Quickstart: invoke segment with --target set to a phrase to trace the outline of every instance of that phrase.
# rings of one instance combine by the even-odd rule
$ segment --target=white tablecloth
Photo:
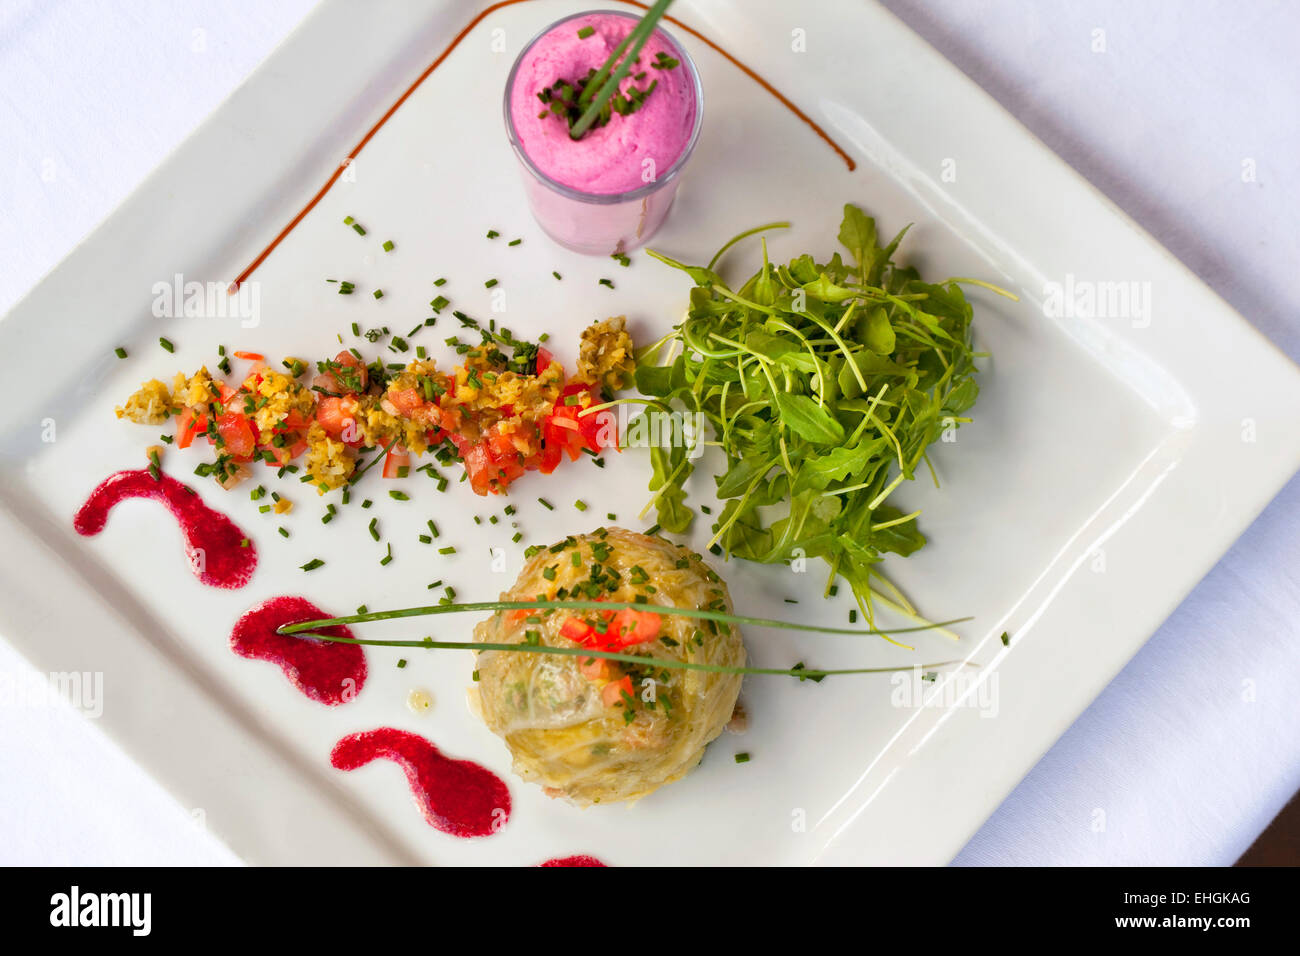
[[[889,0],[888,4],[1151,232],[1288,353],[1300,358],[1300,49],[1300,4],[1281,0],[1099,0],[1068,4],[1021,0]],[[957,859],[960,864],[1230,864],[1300,786],[1300,656],[1295,623],[1300,616],[1300,482],[1293,481],[1149,643],[1019,786]],[[11,306],[83,237],[269,53],[311,7],[311,0],[82,0],[0,0],[0,314]],[[0,863],[230,863],[236,859],[96,729],[68,707],[6,707],[0,727]],[[0,643],[0,676],[31,674],[24,661]]]

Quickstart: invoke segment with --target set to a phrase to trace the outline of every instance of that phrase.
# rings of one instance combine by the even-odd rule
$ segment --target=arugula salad
[[[837,236],[848,257],[836,252],[824,263],[805,253],[783,265],[770,263],[764,239],[762,266],[735,291],[714,270],[724,253],[740,240],[788,223],[770,223],[730,239],[706,266],[689,265],[648,250],[654,258],[686,273],[694,281],[686,319],[640,355],[634,379],[651,412],[674,410],[699,413],[712,429],[712,444],[725,455],[725,466],[714,478],[724,510],[713,517],[711,551],[761,563],[788,563],[797,557],[822,558],[828,566],[826,594],[833,594],[841,577],[849,585],[866,619],[873,622],[876,602],[919,620],[915,607],[880,571],[883,554],[910,555],[926,543],[915,511],[906,514],[888,502],[893,492],[924,466],[938,486],[926,450],[947,431],[968,423],[979,389],[971,331],[973,312],[960,284],[975,284],[1015,299],[1010,293],[977,279],[953,278],[935,284],[892,260],[908,228],[881,246],[874,219],[849,203]],[[651,449],[653,472],[650,487],[659,525],[670,532],[683,533],[695,519],[685,485],[699,462],[681,442],[666,448],[657,442]]]

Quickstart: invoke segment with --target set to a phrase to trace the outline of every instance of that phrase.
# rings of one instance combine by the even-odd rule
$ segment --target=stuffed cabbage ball
[[[594,531],[532,552],[513,587],[501,595],[502,600],[599,600],[641,602],[645,608],[603,611],[547,609],[498,611],[474,629],[477,643],[529,643],[632,653],[645,662],[618,662],[600,658],[512,651],[477,652],[477,690],[482,715],[489,728],[504,739],[513,757],[514,769],[524,779],[542,785],[548,794],[582,805],[636,800],[682,777],[699,763],[705,748],[733,717],[741,684],[741,675],[665,667],[659,661],[674,660],[740,667],[746,662],[740,629],[724,623],[655,612],[657,606],[733,611],[727,587],[699,556],[664,539],[613,528]]]

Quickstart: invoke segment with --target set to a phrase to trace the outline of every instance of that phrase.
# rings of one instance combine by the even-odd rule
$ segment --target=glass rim
[[[661,25],[656,26],[655,33],[660,34],[675,50],[681,63],[688,67],[695,95],[695,116],[691,134],[685,146],[666,172],[654,180],[635,189],[617,193],[596,193],[584,191],[559,182],[538,168],[522,147],[511,113],[511,96],[519,69],[525,57],[539,40],[556,28],[569,21],[594,15],[610,15],[632,20],[641,20],[639,16],[620,10],[599,9],[585,11],[560,18],[543,28],[526,43],[512,66],[507,79],[503,101],[504,120],[510,145],[524,168],[539,182],[550,189],[570,199],[591,204],[608,205],[640,199],[653,193],[675,179],[693,152],[701,133],[703,113],[703,91],[698,70],[691,56],[672,34]]]

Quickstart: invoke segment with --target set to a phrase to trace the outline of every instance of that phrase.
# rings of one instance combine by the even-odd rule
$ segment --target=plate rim
[[[117,246],[134,244],[153,214],[209,142],[262,158],[267,144],[232,140],[229,131],[257,129],[276,115],[287,120],[300,105],[295,97],[330,95],[283,76],[292,62],[314,63],[319,47],[340,31],[349,36],[350,69],[340,69],[336,59],[329,67],[336,77],[372,81],[382,67],[401,62],[415,24],[428,34],[447,6],[383,18],[393,22],[359,43],[351,35],[355,25],[345,0],[324,0],[107,218],[17,302],[0,323],[0,343],[9,344],[18,325],[28,332],[51,307],[78,308],[81,300],[69,277],[95,270],[95,260],[113,261]],[[1039,732],[1014,769],[1004,773],[986,790],[981,812],[961,816],[965,835],[953,846],[955,831],[923,848],[909,862],[945,863],[956,854],[1030,768],[1138,650],[1300,466],[1299,435],[1264,475],[1258,476],[1234,512],[1231,531],[1220,531],[1213,544],[1200,547],[1176,581],[1132,629],[1143,635],[1117,643],[1118,651],[1088,675],[1087,686],[1071,700],[1086,696],[1082,706],[1057,708],[1047,730]],[[870,22],[890,21],[946,89],[960,88],[958,99],[980,98],[980,111],[995,110],[1005,125],[1012,123],[1032,151],[1031,162],[1064,176],[1196,294],[1207,299],[1252,354],[1289,379],[1259,388],[1286,388],[1300,397],[1300,371],[1260,332],[1089,181],[1063,161],[996,100],[956,68],[892,12],[875,4],[854,13]],[[8,511],[13,500],[7,475],[0,484],[0,529],[44,556],[38,560],[18,560],[26,547],[0,553],[0,627],[11,646],[33,663],[51,660],[67,645],[62,625],[51,617],[37,618],[21,601],[51,568],[52,552],[31,529]],[[140,714],[117,719],[106,714],[100,725],[127,755],[141,764],[184,804],[204,789],[201,778],[172,765],[141,736]],[[231,830],[222,837],[243,859],[264,862],[301,863],[292,842],[256,845],[263,834],[255,827],[247,833]],[[844,821],[819,862],[852,862],[853,853],[872,844],[864,819],[856,815]],[[102,592],[85,591],[123,643],[140,651],[158,650],[132,633]],[[356,833],[355,858],[384,862],[410,862],[394,847],[378,848],[371,833]],[[196,207],[219,208],[224,202],[202,183],[187,200]],[[357,137],[355,127],[340,134],[332,121],[321,123],[323,137],[348,143]],[[314,168],[297,176],[300,192],[310,196],[318,182]],[[213,719],[214,700],[195,701],[195,718]],[[388,106],[385,94],[376,105],[350,104],[354,112],[375,114]],[[481,3],[451,13],[452,24],[492,5]],[[779,16],[776,3],[762,3],[751,12],[757,18]],[[233,809],[225,818],[239,820],[240,795],[230,791],[223,796]],[[1033,658],[1023,654],[1008,656],[1003,668],[1023,668]],[[276,197],[282,209],[296,209],[302,203],[297,195]],[[335,825],[355,829],[357,823],[336,807]],[[282,172],[280,168],[263,170],[261,181],[268,188]],[[1127,530],[1152,522],[1153,511],[1126,525]],[[0,430],[17,417],[17,412],[0,417]],[[1197,461],[1207,452],[1203,441],[1193,449]],[[61,608],[59,613],[84,614],[88,608]],[[950,725],[969,723],[971,716],[956,715]],[[286,121],[283,136],[293,136],[294,124]],[[263,88],[281,94],[264,98]],[[193,242],[180,255],[192,254]],[[17,463],[6,455],[6,468]]]

